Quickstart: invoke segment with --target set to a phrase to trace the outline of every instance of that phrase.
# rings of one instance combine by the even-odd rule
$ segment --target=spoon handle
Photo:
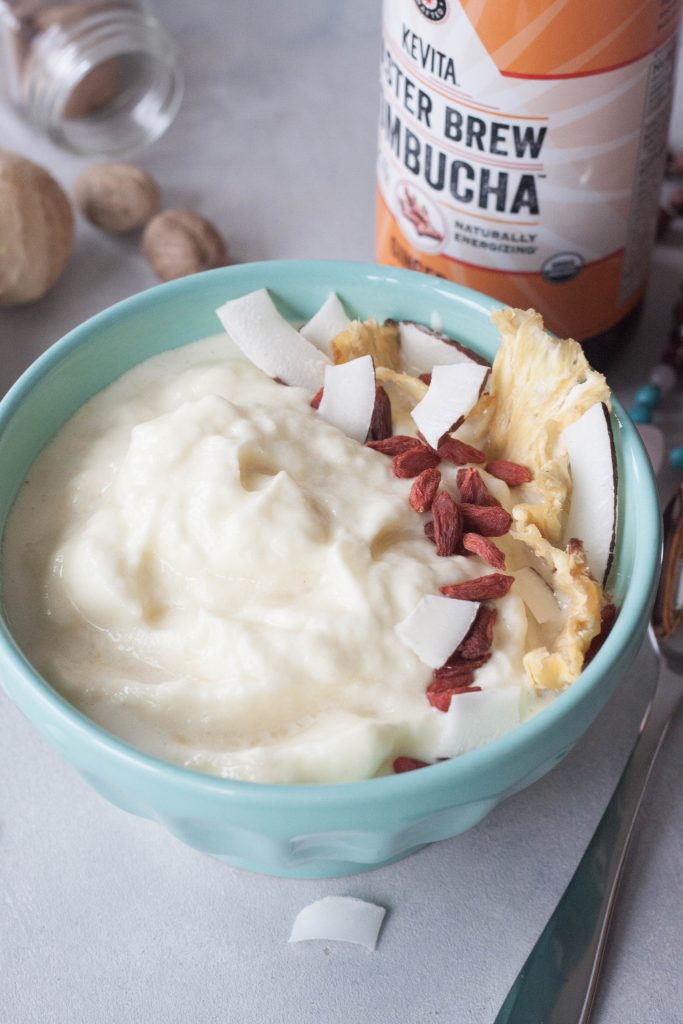
[[[642,723],[637,740],[611,799],[571,881],[511,988],[493,1024],[587,1024],[591,1014],[612,914],[635,822],[655,759],[681,696],[681,679],[666,669],[660,668],[659,679]]]

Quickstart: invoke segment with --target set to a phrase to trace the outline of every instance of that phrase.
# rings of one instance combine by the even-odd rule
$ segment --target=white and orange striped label
[[[671,100],[680,0],[462,0],[385,0],[378,176],[378,257],[382,262],[431,272],[496,296],[509,304],[540,309],[555,332],[584,339],[613,325],[636,304],[643,290],[655,230]]]

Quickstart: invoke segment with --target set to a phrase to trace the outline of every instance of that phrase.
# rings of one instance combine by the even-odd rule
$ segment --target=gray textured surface
[[[0,1017],[3,1024],[123,1024],[333,1022],[486,1024],[491,1019],[568,880],[611,791],[637,727],[652,659],[644,652],[616,696],[575,751],[549,776],[501,806],[478,828],[385,869],[348,879],[308,882],[276,880],[240,873],[184,847],[153,824],[124,815],[98,797],[4,698],[0,699]],[[206,0],[190,5],[167,0],[162,15],[180,42],[189,79],[186,101],[172,131],[139,159],[163,181],[167,204],[197,206],[223,229],[237,260],[289,257],[372,258],[379,0],[285,0],[235,5]],[[596,1015],[598,1024],[677,1024],[683,1020],[680,938],[683,915],[683,798],[680,784],[683,722],[675,726],[657,767],[630,862]],[[0,314],[0,382],[3,390],[38,353],[77,321],[154,282],[132,241],[106,238],[80,223],[77,252],[63,281],[42,303]],[[390,908],[376,954],[343,944],[287,946],[289,927],[302,905],[329,893],[367,897]],[[640,336],[613,375],[626,398],[658,356],[670,306],[683,273],[681,234],[659,248]],[[47,164],[67,184],[83,164],[58,153],[1,110],[0,141]]]

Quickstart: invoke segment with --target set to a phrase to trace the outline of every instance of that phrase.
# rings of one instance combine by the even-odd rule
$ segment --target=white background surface
[[[635,734],[653,662],[645,651],[615,697],[574,752],[550,775],[500,807],[475,829],[393,866],[353,878],[310,882],[270,879],[239,872],[185,847],[153,824],[126,815],[97,796],[4,697],[0,699],[0,1021],[4,1024],[129,1024],[260,1022],[408,1024],[490,1022],[566,884],[597,822]],[[168,0],[156,6],[180,44],[189,87],[180,115],[168,134],[137,161],[159,176],[167,204],[197,207],[223,230],[235,261],[291,257],[372,259],[380,0],[261,0],[237,5],[211,0]],[[681,926],[683,918],[683,722],[675,724],[656,770],[631,858],[595,1019],[600,1024],[676,1024],[683,1021]],[[5,388],[40,351],[90,314],[155,282],[132,240],[109,238],[80,223],[75,255],[62,281],[42,303],[0,313],[0,387]],[[389,907],[377,953],[339,944],[287,946],[290,925],[303,904],[327,894],[357,895]],[[640,336],[615,369],[612,380],[627,401],[663,348],[672,304],[683,275],[683,228],[658,247]],[[67,186],[84,163],[56,151],[2,109],[0,143],[46,164]],[[677,410],[660,420],[680,436]],[[682,145],[680,100],[674,131]]]

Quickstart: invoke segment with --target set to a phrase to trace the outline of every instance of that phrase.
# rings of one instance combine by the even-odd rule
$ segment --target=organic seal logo
[[[562,283],[574,279],[579,273],[584,265],[584,261],[581,255],[574,252],[560,252],[546,259],[541,268],[541,274],[544,280],[549,283]]]
[[[435,22],[443,20],[446,16],[448,12],[447,0],[415,0],[417,6],[421,13],[429,20]]]

